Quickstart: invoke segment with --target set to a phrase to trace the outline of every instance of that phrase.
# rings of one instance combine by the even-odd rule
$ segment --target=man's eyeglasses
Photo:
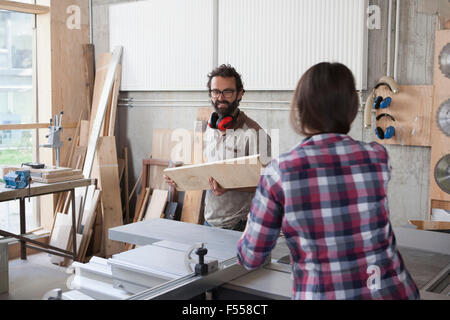
[[[213,90],[209,90],[210,95],[214,98],[218,98],[221,94],[226,98],[232,98],[236,90],[230,89],[226,89],[222,91],[217,89],[211,89]]]

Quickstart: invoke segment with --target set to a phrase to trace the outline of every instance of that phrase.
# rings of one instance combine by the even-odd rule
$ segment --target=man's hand
[[[164,178],[166,183],[173,187],[174,188],[176,188],[176,186],[175,182],[166,175],[163,175]]]
[[[217,196],[221,196],[228,191],[227,190],[227,189],[222,188],[212,177],[209,178],[209,182],[212,192]]]

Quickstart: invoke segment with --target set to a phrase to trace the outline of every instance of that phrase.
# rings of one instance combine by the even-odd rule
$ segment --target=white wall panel
[[[295,88],[300,77],[310,66],[323,61],[341,62],[346,65],[353,71],[358,89],[366,88],[367,54],[367,33],[366,20],[367,0],[219,0],[219,32],[218,63],[231,63],[242,75],[246,90],[291,90]]]
[[[151,0],[117,4],[110,6],[110,50],[119,45],[124,46],[123,61],[122,91],[166,90],[206,90],[207,73],[211,71],[212,65],[212,0]]]

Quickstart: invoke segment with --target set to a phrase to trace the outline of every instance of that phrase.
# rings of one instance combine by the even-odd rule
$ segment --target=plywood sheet
[[[228,160],[205,163],[165,169],[164,173],[170,177],[177,184],[177,190],[185,191],[188,190],[206,190],[210,189],[209,178],[212,177],[224,188],[229,189],[235,188],[254,187],[258,185],[260,178],[262,165],[259,160],[259,155],[243,157]]]

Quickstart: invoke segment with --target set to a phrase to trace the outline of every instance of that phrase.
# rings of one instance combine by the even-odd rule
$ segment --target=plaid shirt
[[[387,188],[391,170],[386,149],[378,143],[367,143],[356,141],[346,135],[336,134],[320,134],[305,140],[265,168],[252,203],[247,229],[238,243],[238,253],[239,263],[249,270],[261,266],[274,247],[282,229],[291,254],[293,280],[292,299],[419,299],[419,292],[404,264],[401,256],[396,247],[395,237],[388,217]]]

